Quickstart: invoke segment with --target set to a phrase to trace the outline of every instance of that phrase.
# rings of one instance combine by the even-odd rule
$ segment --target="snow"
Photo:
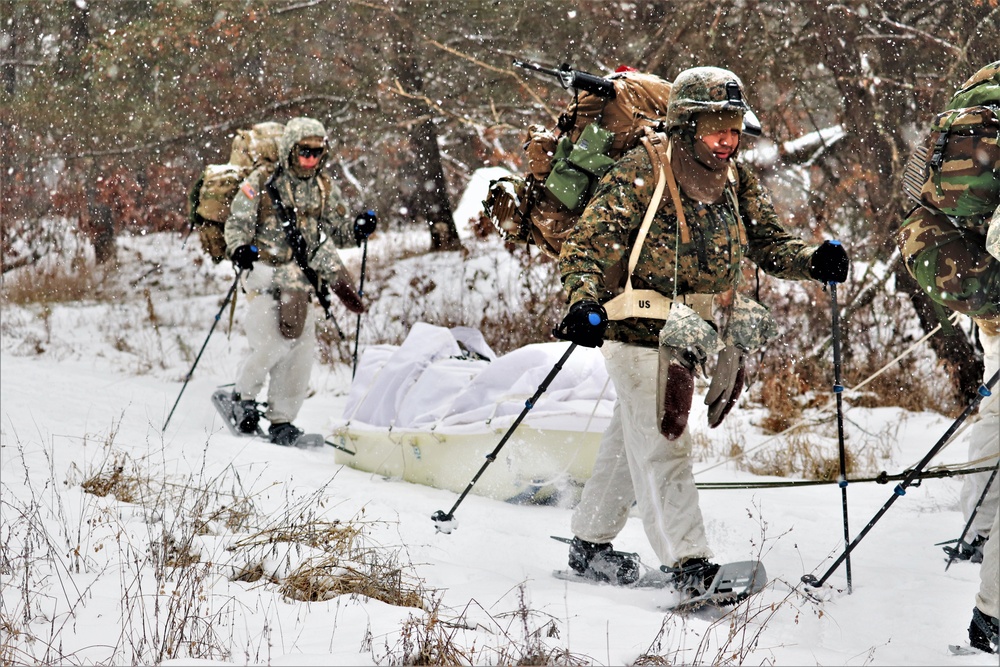
[[[213,334],[166,431],[162,427],[233,277],[229,266],[196,266],[197,247],[181,248],[176,235],[120,239],[120,268],[105,280],[125,287],[119,299],[24,307],[4,303],[0,344],[0,543],[1,654],[14,663],[217,665],[241,664],[318,665],[401,664],[404,650],[432,632],[425,621],[436,613],[436,629],[475,664],[515,663],[533,642],[561,653],[564,664],[629,665],[645,654],[661,656],[673,664],[874,665],[996,665],[992,656],[951,657],[946,645],[965,642],[980,566],[959,561],[946,570],[939,542],[957,537],[964,525],[958,506],[960,479],[929,479],[908,488],[851,554],[853,591],[847,592],[843,565],[809,598],[799,580],[805,574],[823,575],[844,547],[842,492],[836,485],[702,490],[700,500],[711,544],[720,562],[760,558],[772,579],[765,591],[724,616],[668,614],[656,607],[673,599],[669,591],[631,590],[561,581],[550,574],[566,565],[566,546],[549,536],[569,536],[571,509],[566,501],[547,505],[513,504],[470,494],[457,509],[452,533],[436,531],[430,516],[455,504],[455,493],[385,478],[338,464],[335,449],[297,450],[230,435],[207,400],[216,387],[230,382],[246,345],[240,332],[228,336],[228,308]],[[420,582],[437,605],[433,613],[350,594],[310,603],[283,596],[279,584],[321,547],[274,541],[250,546],[247,538],[306,520],[363,526],[365,541],[398,558],[405,579]],[[754,483],[790,479],[750,474],[725,457],[736,444],[759,462],[796,443],[819,456],[836,458],[836,420],[832,409],[810,411],[810,428],[779,439],[762,433],[760,408],[736,409],[718,430],[707,429],[704,407],[697,398],[692,422],[698,481]],[[846,400],[844,418],[847,443],[869,473],[898,473],[922,459],[952,422],[939,414],[853,406]],[[351,392],[351,367],[342,363],[314,367],[310,395],[296,423],[326,433],[345,413]],[[857,535],[892,495],[891,486],[859,482],[847,486],[851,536]],[[83,482],[115,467],[144,483],[129,501],[84,492]],[[656,565],[638,519],[632,516],[614,544]],[[165,546],[187,541],[200,564],[175,570],[164,560]],[[967,454],[960,437],[931,463],[964,463]],[[384,314],[407,307],[386,290],[374,309]],[[264,578],[238,582],[235,573],[257,565]],[[258,508],[255,517],[241,524],[235,512],[242,503]],[[210,509],[216,514],[196,531],[187,524]],[[163,266],[133,288],[127,287],[161,260]],[[344,255],[356,272],[360,257],[353,249]]]

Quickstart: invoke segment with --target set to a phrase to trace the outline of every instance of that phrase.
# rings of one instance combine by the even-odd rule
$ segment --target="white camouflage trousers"
[[[997,465],[997,458],[1000,453],[1000,383],[992,388],[992,396],[986,398],[980,403],[978,420],[971,425],[967,438],[969,445],[969,460],[974,461],[989,457],[986,461],[980,462],[977,466]],[[1000,507],[1000,479],[995,479],[972,523],[967,540],[970,541],[978,535],[990,536],[994,517]],[[990,471],[965,476],[961,496],[961,503],[966,523],[972,514],[990,476]],[[984,350],[984,384],[1000,366],[1000,336],[990,336],[980,329],[979,338]]]
[[[581,501],[574,511],[571,523],[572,533],[583,540],[596,543],[610,543],[625,526],[631,506],[635,502],[649,542],[661,563],[670,566],[692,557],[712,557],[707,541],[690,459],[692,440],[687,431],[675,441],[669,441],[659,432],[657,421],[656,391],[658,360],[658,350],[607,340],[602,348],[608,372],[616,388],[617,398],[610,423],[602,437],[592,476],[585,484]]]
[[[976,597],[976,605],[983,613],[996,618],[1000,617],[1000,517],[1000,479],[996,479],[992,485],[975,517],[968,539],[977,535],[987,535],[980,575],[980,589]],[[992,388],[992,395],[980,403],[979,420],[970,428],[969,443],[969,460],[992,456],[992,460],[984,464],[997,466],[997,458],[1000,453],[1000,383]],[[973,475],[967,475],[963,484],[962,499],[963,510],[967,521],[984,489],[991,473],[986,472]],[[1000,336],[990,336],[980,329],[979,338],[984,350],[984,383],[1000,368]]]
[[[315,330],[315,309],[309,306],[303,332],[296,340],[284,339],[279,330],[278,301],[266,291],[271,287],[272,268],[258,262],[245,281],[246,291],[251,292],[245,312],[244,327],[250,349],[242,364],[233,390],[245,399],[256,398],[268,380],[266,419],[272,423],[291,422],[296,418],[307,394],[316,343]]]

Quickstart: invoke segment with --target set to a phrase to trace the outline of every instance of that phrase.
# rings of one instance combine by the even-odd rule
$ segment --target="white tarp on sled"
[[[338,461],[360,469],[461,492],[569,347],[568,343],[532,344],[497,358],[478,331],[467,328],[446,328],[418,322],[400,346],[383,345],[368,347],[361,357],[344,412],[333,428],[344,446],[356,452],[354,456],[338,453]],[[589,476],[600,435],[609,421],[615,397],[599,349],[576,347],[473,490],[484,495],[507,498],[548,488],[579,485]]]

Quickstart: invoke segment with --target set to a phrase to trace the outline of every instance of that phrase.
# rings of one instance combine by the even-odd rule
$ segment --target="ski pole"
[[[534,393],[525,403],[525,407],[511,425],[493,451],[486,456],[486,461],[475,475],[448,512],[436,511],[431,517],[438,532],[449,533],[456,527],[448,524],[454,520],[454,513],[489,465],[495,460],[499,452],[526,415],[534,406],[536,402],[554,378],[559,372],[570,355],[577,347],[577,343],[571,343],[563,355],[556,363]]]
[[[949,569],[951,564],[955,561],[958,553],[964,543],[964,539],[968,533],[977,514],[997,476],[999,468],[995,467],[992,472],[960,536],[956,541],[957,543],[955,548],[948,548],[949,558],[945,570]]]
[[[183,385],[173,406],[163,426],[164,432],[168,424],[191,377],[207,345],[209,340],[223,313],[227,305],[234,294],[242,274],[242,270],[238,271],[234,281],[227,294],[218,313],[216,314],[209,332],[191,368],[185,378]]]
[[[850,538],[848,518],[847,479],[842,397],[843,390],[841,374],[841,349],[839,311],[837,299],[837,282],[829,282],[832,307],[832,344],[833,348],[835,383],[833,389],[836,396],[839,452],[839,468],[840,476],[837,484],[841,487],[845,548],[850,542]],[[852,575],[850,558],[848,554],[845,559],[845,570],[848,594],[852,594]]]
[[[836,560],[822,577],[818,578],[812,574],[803,575],[801,581],[812,588],[821,586],[847,557],[891,506],[900,496],[905,495],[905,490],[913,480],[919,477],[923,469],[927,464],[944,446],[984,398],[991,395],[991,390],[1000,377],[1000,371],[997,371],[986,384],[980,386],[975,397],[925,456],[906,476],[894,489],[893,494],[868,523],[854,540]]]
[[[358,313],[354,349],[352,357],[352,381],[356,372],[360,330],[362,313]],[[365,277],[367,250],[367,237],[365,237],[363,244],[363,252],[360,273],[359,289],[358,292],[359,297],[363,297],[364,294],[363,289]]]

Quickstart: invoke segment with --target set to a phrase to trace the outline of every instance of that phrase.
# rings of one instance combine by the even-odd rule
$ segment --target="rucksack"
[[[561,115],[555,129],[551,130],[539,125],[529,125],[524,148],[528,172],[522,176],[510,176],[491,181],[483,210],[505,240],[533,244],[551,257],[557,258],[563,242],[573,228],[591,197],[598,181],[622,155],[638,145],[645,133],[658,127],[665,116],[672,83],[655,75],[628,70],[618,72],[606,78],[613,83],[615,94],[612,98],[581,90]]]
[[[915,151],[904,170],[903,185],[905,193],[919,205],[935,213],[943,214],[959,225],[973,228],[982,225],[1000,203],[1000,60],[983,68],[955,93],[945,110],[934,118],[925,139]]]
[[[215,264],[225,259],[224,225],[229,215],[232,202],[241,183],[255,168],[265,165],[276,165],[278,161],[278,141],[284,131],[284,125],[276,122],[264,122],[255,125],[251,128],[238,130],[234,138],[228,163],[207,165],[189,191],[189,220],[192,230],[197,230],[204,250]]]
[[[897,241],[907,269],[923,290],[935,303],[979,319],[1000,317],[1000,262],[987,251],[986,232],[991,216],[1000,204],[1000,60],[981,69],[954,94],[946,109],[935,116],[924,139],[908,162],[903,177],[903,190],[918,206],[908,214],[899,231]]]

